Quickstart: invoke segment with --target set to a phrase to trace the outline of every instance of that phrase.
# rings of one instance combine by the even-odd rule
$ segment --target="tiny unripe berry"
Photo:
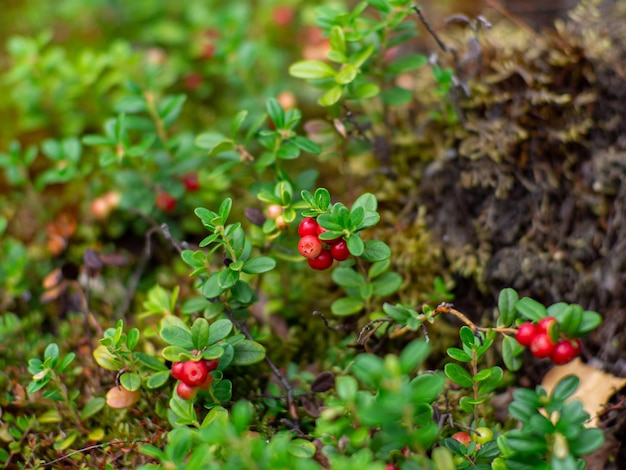
[[[317,258],[309,259],[307,260],[310,267],[317,270],[324,270],[330,268],[332,265],[334,260],[329,249],[323,249]]]
[[[286,230],[288,227],[288,225],[283,216],[284,215],[280,215],[276,217],[275,222],[277,228],[282,231]]]
[[[190,400],[194,398],[197,392],[197,387],[191,386],[182,381],[177,384],[176,391],[179,397],[185,400]]]
[[[317,222],[314,218],[310,217],[305,217],[300,223],[298,229],[298,234],[302,237],[306,235],[317,235],[317,230],[319,226]]]
[[[283,207],[277,204],[272,204],[267,207],[267,211],[268,217],[274,219],[281,215],[283,212]]]
[[[313,259],[318,257],[322,251],[323,248],[322,243],[317,236],[313,235],[304,235],[300,240],[298,244],[298,249],[300,253],[305,257],[309,259]]]
[[[493,438],[493,432],[490,428],[486,427],[479,427],[475,429],[476,433],[472,435],[473,440],[479,444],[483,445],[492,440]]]

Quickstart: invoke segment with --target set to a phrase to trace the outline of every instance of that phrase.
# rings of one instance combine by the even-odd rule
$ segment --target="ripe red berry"
[[[208,359],[203,361],[206,367],[208,372],[210,372],[216,369],[217,369],[219,363],[219,359]]]
[[[323,249],[318,257],[312,259],[308,259],[308,263],[311,268],[318,270],[324,270],[330,268],[332,265],[334,260],[329,249]]]
[[[211,375],[210,372],[207,376],[207,377],[203,383],[198,386],[199,389],[202,390],[207,390],[211,386],[213,379],[212,373]]]
[[[537,326],[530,322],[526,322],[519,325],[517,333],[515,338],[522,346],[529,347],[532,341],[539,332]]]
[[[305,217],[300,223],[298,229],[298,234],[302,237],[306,235],[317,235],[317,230],[319,226],[317,222],[314,218],[310,217]]]
[[[172,212],[176,208],[177,202],[168,192],[161,191],[157,194],[156,203],[156,207],[164,212]]]
[[[471,437],[468,433],[464,432],[458,432],[454,434],[451,437],[467,447],[472,441]]]
[[[206,364],[202,361],[198,361],[188,360],[184,364],[182,371],[182,376],[181,380],[188,385],[192,387],[197,386],[203,383],[206,379],[208,372]]]
[[[343,261],[349,258],[350,254],[347,244],[345,240],[341,239],[341,240],[331,245],[330,250],[331,250],[331,254],[334,259],[339,261]]]
[[[561,339],[556,345],[550,357],[553,363],[557,365],[565,364],[569,362],[575,358],[580,352],[581,346],[580,340],[576,339]]]
[[[550,356],[555,349],[555,345],[550,338],[547,333],[538,333],[532,341],[530,345],[530,349],[532,354],[537,358],[545,358]]]
[[[543,318],[539,320],[537,324],[538,332],[543,333],[547,333],[552,326],[558,323],[556,319],[556,318],[549,316]]]
[[[182,176],[182,181],[185,187],[188,192],[194,192],[199,190],[200,186],[198,176],[196,172],[190,172]]]
[[[301,254],[305,257],[309,259],[313,259],[318,257],[322,251],[323,248],[322,243],[317,236],[313,235],[304,235],[300,240],[298,244],[298,249]]]
[[[178,383],[176,390],[179,397],[185,400],[190,400],[194,398],[197,392],[198,388],[187,384],[182,381]]]
[[[184,362],[174,362],[171,367],[171,372],[173,377],[177,380],[182,380],[183,375],[182,370],[183,370]]]

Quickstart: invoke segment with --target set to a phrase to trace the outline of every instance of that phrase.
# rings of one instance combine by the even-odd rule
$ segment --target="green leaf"
[[[377,85],[370,83],[361,83],[355,87],[352,91],[351,96],[355,99],[364,99],[371,98],[376,96],[380,93],[380,89]]]
[[[93,416],[103,409],[106,403],[105,397],[91,397],[87,402],[81,411],[81,420],[85,420]]]
[[[218,275],[219,271],[211,275],[207,281],[203,284],[202,289],[202,294],[206,297],[210,299],[215,298],[221,295],[226,289],[222,287],[219,283]]]
[[[385,272],[374,280],[372,284],[373,290],[374,295],[381,297],[386,297],[394,293],[401,287],[403,280],[402,276],[395,272]]]
[[[165,371],[160,371],[150,375],[146,381],[146,386],[150,389],[154,389],[158,388],[162,386],[169,380],[170,374],[169,370]]]
[[[217,276],[217,280],[219,287],[225,290],[230,288],[235,285],[238,280],[240,275],[239,272],[229,269],[225,269],[219,272]]]
[[[257,256],[259,257],[252,258],[246,261],[242,269],[243,272],[249,274],[258,274],[270,271],[276,267],[276,261],[272,258],[268,256]]]
[[[340,26],[334,25],[330,30],[329,37],[329,41],[331,48],[335,51],[340,53],[340,54],[345,56],[346,52],[346,45],[345,38],[343,30]]]
[[[382,261],[390,258],[391,254],[391,250],[387,244],[381,241],[377,240],[367,240],[364,246],[364,250],[360,257],[369,262],[373,262]]]
[[[367,45],[369,46],[364,47],[359,50],[350,58],[350,62],[354,67],[359,68],[364,64],[366,60],[370,57],[375,50],[375,46],[372,44]]]
[[[297,146],[297,147],[304,151],[313,155],[319,155],[322,150],[321,146],[307,138],[302,136],[296,136],[289,140]]]
[[[333,281],[340,286],[347,288],[356,288],[365,283],[365,279],[362,274],[357,273],[354,269],[347,267],[338,267],[333,271],[332,276]]]
[[[222,224],[226,223],[227,219],[230,214],[232,206],[232,198],[225,198],[220,205],[218,212],[219,215],[222,220]]]
[[[545,307],[540,303],[535,300],[528,297],[524,297],[515,303],[515,307],[518,312],[523,316],[528,319],[532,321],[537,321],[547,316],[547,311]]]
[[[189,424],[196,422],[197,418],[193,404],[194,404],[192,400],[184,400],[176,395],[174,395],[169,402],[170,408],[173,413],[183,421],[180,424],[186,423]]]
[[[515,306],[519,299],[517,292],[511,288],[505,288],[500,292],[498,300],[498,307],[500,315],[499,320],[499,324],[503,326],[509,326],[515,321],[516,310]]]
[[[132,351],[134,349],[138,343],[140,337],[140,333],[138,329],[137,328],[133,328],[128,332],[127,337],[126,344],[128,348],[128,349]]]
[[[431,348],[427,342],[421,339],[418,339],[413,341],[406,346],[405,347],[400,355],[400,367],[403,374],[410,374],[427,358]]]
[[[422,403],[433,403],[442,392],[445,385],[445,378],[443,374],[439,373],[424,373],[421,374],[411,381],[411,395],[410,393],[411,403],[415,404]]]
[[[44,363],[48,363],[53,368],[55,367],[59,357],[59,346],[55,343],[49,343],[44,352]]]
[[[331,311],[334,315],[341,316],[348,316],[356,314],[362,311],[364,307],[364,302],[360,299],[355,298],[351,297],[345,297],[335,300],[331,305]]]
[[[187,329],[182,328],[178,326],[163,326],[160,331],[160,335],[163,340],[170,345],[180,347],[186,349],[194,349],[194,345],[190,331]]]
[[[604,442],[605,438],[604,432],[600,429],[596,428],[590,428],[586,429],[583,429],[580,434],[576,439],[569,441],[570,449],[571,453],[575,456],[580,456],[588,454],[600,448]]]
[[[293,440],[289,443],[288,450],[289,454],[297,458],[306,459],[311,459],[315,455],[317,451],[316,447],[313,443],[308,440],[299,438]]]
[[[342,400],[346,402],[353,402],[356,398],[358,390],[358,384],[356,380],[353,376],[348,375],[344,376],[337,377],[336,382],[336,388],[338,397]]]
[[[285,113],[282,107],[278,101],[274,97],[267,100],[266,106],[270,117],[274,123],[277,129],[282,129],[285,124]]]
[[[516,371],[520,369],[523,362],[521,357],[523,353],[525,348],[521,345],[512,337],[507,336],[503,339],[502,348],[502,354],[504,363],[508,370],[512,371]]]
[[[352,234],[347,240],[348,249],[352,255],[356,256],[360,256],[363,254],[365,247],[364,243],[358,234]]]
[[[380,93],[380,96],[384,103],[391,106],[401,106],[410,103],[413,99],[413,92],[402,87],[395,86]]]
[[[453,363],[447,363],[444,368],[444,372],[448,378],[460,386],[465,388],[469,388],[473,386],[473,380],[469,372],[457,364]]]
[[[407,72],[422,67],[428,63],[428,60],[426,56],[422,54],[414,54],[400,57],[391,62],[386,68],[386,72],[396,74]]]
[[[262,361],[265,357],[265,348],[260,344],[254,341],[244,339],[233,346],[235,354],[232,363],[234,365],[250,365]]]
[[[496,389],[500,384],[502,380],[503,376],[503,371],[499,366],[495,366],[488,369],[492,372],[487,379],[479,383],[479,394],[482,395],[489,393]]]
[[[335,82],[340,85],[346,85],[352,82],[357,76],[358,70],[354,65],[350,64],[344,64],[340,70],[336,73],[335,78]]]
[[[580,325],[578,329],[577,336],[581,336],[588,333],[592,331],[599,326],[602,321],[600,314],[594,311],[584,311],[582,315],[582,320]]]
[[[209,323],[205,318],[199,317],[194,322],[191,328],[191,335],[193,344],[195,349],[200,350],[204,349],[208,345],[209,333]]]
[[[122,374],[120,378],[120,382],[124,388],[130,391],[134,391],[138,390],[141,386],[141,377],[135,373],[127,372]]]
[[[367,0],[368,5],[369,4],[373,7],[386,14],[390,13],[393,9],[392,7],[387,0]]]
[[[232,122],[231,127],[231,132],[233,141],[236,137],[240,129],[248,114],[248,110],[241,110],[235,117]]]
[[[214,344],[228,336],[232,330],[233,326],[232,322],[227,319],[220,319],[211,324],[209,331],[209,336],[207,342],[208,345]]]
[[[580,380],[577,376],[573,375],[568,375],[560,380],[556,385],[553,390],[551,396],[552,400],[564,401],[573,394],[576,390],[579,384]]]
[[[345,88],[341,85],[337,85],[327,91],[319,100],[319,104],[322,106],[328,107],[333,105],[338,102],[342,95]]]
[[[324,62],[315,60],[308,60],[304,61],[300,61],[293,64],[289,69],[289,74],[297,78],[308,79],[320,79],[333,77],[335,74],[335,70],[328,64]]]
[[[461,362],[471,362],[472,358],[468,353],[461,349],[452,347],[447,349],[447,353],[451,358]]]
[[[197,136],[195,142],[196,147],[206,150],[210,153],[217,153],[235,148],[235,144],[233,141],[222,134],[217,132],[206,132]]]

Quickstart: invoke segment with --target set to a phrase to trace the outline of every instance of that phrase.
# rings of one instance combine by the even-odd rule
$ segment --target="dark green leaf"
[[[195,349],[200,350],[204,349],[208,345],[209,331],[209,323],[205,318],[199,317],[194,322],[191,328],[191,333],[192,339]]]
[[[347,267],[338,267],[333,271],[332,276],[333,281],[337,284],[343,287],[350,288],[356,288],[365,283],[365,279],[362,274],[357,273],[354,269]]]
[[[519,299],[517,292],[511,288],[505,288],[500,293],[498,300],[498,307],[500,315],[499,320],[499,324],[503,326],[510,326],[514,322],[516,313],[515,305]]]
[[[233,346],[235,354],[232,363],[234,365],[250,365],[259,362],[265,358],[265,348],[257,342],[244,339]]]
[[[413,54],[397,58],[393,61],[385,68],[388,73],[397,74],[402,73],[420,68],[428,63],[428,60],[426,56],[422,54]]]
[[[382,261],[390,258],[391,254],[391,250],[387,244],[381,241],[375,240],[367,240],[364,246],[364,250],[361,256],[363,259],[369,262],[373,262]]]
[[[417,339],[408,344],[403,350],[400,356],[400,366],[402,373],[407,375],[412,373],[427,357],[431,349],[429,343],[421,339]]]
[[[580,380],[577,376],[573,375],[568,375],[560,380],[556,385],[553,390],[551,396],[552,399],[560,401],[564,401],[573,394],[576,390],[579,384]]]
[[[465,351],[458,348],[457,348],[452,347],[447,349],[447,353],[451,358],[461,362],[470,362],[472,359],[470,355],[466,352]]]
[[[347,240],[348,249],[352,255],[357,256],[361,256],[364,251],[365,247],[364,243],[358,234],[352,234]]]
[[[210,325],[209,334],[207,344],[211,345],[223,339],[231,333],[233,326],[231,321],[227,319],[221,319],[216,321]]]
[[[516,302],[515,307],[518,312],[523,316],[528,319],[532,321],[537,321],[547,316],[547,311],[545,307],[540,303],[535,300],[528,297],[525,297]]]
[[[273,258],[266,256],[260,256],[253,258],[246,261],[242,269],[243,272],[249,274],[258,274],[270,271],[275,268],[276,262]]]
[[[279,102],[274,98],[269,98],[266,105],[270,117],[274,123],[277,129],[282,129],[285,124],[285,114],[283,109]]]
[[[472,387],[474,382],[468,371],[463,368],[457,364],[453,363],[447,363],[444,368],[444,372],[448,378],[460,386],[466,388]]]
[[[503,339],[502,354],[506,368],[512,371],[516,371],[520,369],[522,365],[522,355],[524,351],[524,347],[517,342],[513,337],[508,336]]]
[[[206,297],[210,299],[215,298],[222,294],[226,289],[222,287],[219,283],[218,276],[219,272],[217,272],[212,274],[209,278],[204,284],[202,288],[202,294]]]
[[[133,354],[135,358],[139,361],[139,363],[153,370],[160,371],[169,371],[166,365],[153,356],[149,354],[141,352],[137,352]]]
[[[403,280],[402,276],[395,272],[385,272],[374,280],[372,284],[373,290],[374,295],[381,297],[385,297],[390,295],[394,293],[401,287]]]

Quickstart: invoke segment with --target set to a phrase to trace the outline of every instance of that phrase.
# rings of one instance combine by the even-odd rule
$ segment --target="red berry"
[[[176,208],[177,202],[168,192],[161,191],[157,194],[156,203],[156,207],[164,212],[172,212]]]
[[[385,466],[385,470],[399,470],[399,468],[395,465],[392,463],[387,463]]]
[[[181,380],[188,385],[192,387],[197,386],[203,383],[206,379],[208,372],[206,364],[202,361],[198,361],[188,360],[184,364],[182,371],[182,376]]]
[[[576,339],[571,340],[569,339],[561,339],[556,345],[550,357],[553,363],[557,365],[565,364],[569,362],[575,358],[580,352],[581,346],[580,340]]]
[[[552,325],[557,323],[557,322],[556,318],[549,316],[543,318],[539,320],[537,324],[538,332],[543,333],[547,333]]]
[[[467,447],[472,441],[471,437],[468,433],[464,432],[458,432],[454,434],[451,437]]]
[[[550,356],[555,349],[555,345],[550,338],[546,333],[538,333],[532,341],[530,345],[530,349],[533,355],[537,358],[545,358]]]
[[[217,369],[219,363],[219,359],[208,359],[203,361],[206,367],[208,372],[210,372],[216,369]]]
[[[185,400],[190,400],[194,398],[197,392],[197,387],[191,386],[182,381],[178,383],[176,390],[179,397]]]
[[[172,376],[177,380],[182,380],[183,375],[182,370],[183,370],[184,362],[176,362],[172,364],[171,369]]]
[[[304,235],[300,240],[298,244],[298,249],[301,254],[305,257],[309,259],[313,259],[318,257],[322,251],[323,248],[322,243],[317,236],[313,235]]]
[[[185,187],[188,192],[194,192],[200,189],[199,179],[197,173],[191,172],[182,176],[182,181]]]
[[[310,217],[305,217],[300,223],[298,229],[298,234],[302,237],[306,235],[317,235],[317,230],[319,226],[317,222],[314,218]]]
[[[517,333],[515,338],[522,346],[529,347],[532,341],[539,332],[537,326],[530,322],[526,322],[519,325]]]
[[[324,270],[330,268],[332,265],[334,260],[329,249],[323,249],[318,257],[312,259],[308,259],[308,263],[311,268],[318,270]]]
[[[198,386],[199,389],[202,390],[207,390],[211,386],[213,379],[212,373],[211,375],[210,372],[207,376],[207,377],[203,383]]]
[[[341,239],[341,240],[331,245],[330,249],[332,257],[336,260],[343,261],[349,258],[350,254],[345,240]]]

